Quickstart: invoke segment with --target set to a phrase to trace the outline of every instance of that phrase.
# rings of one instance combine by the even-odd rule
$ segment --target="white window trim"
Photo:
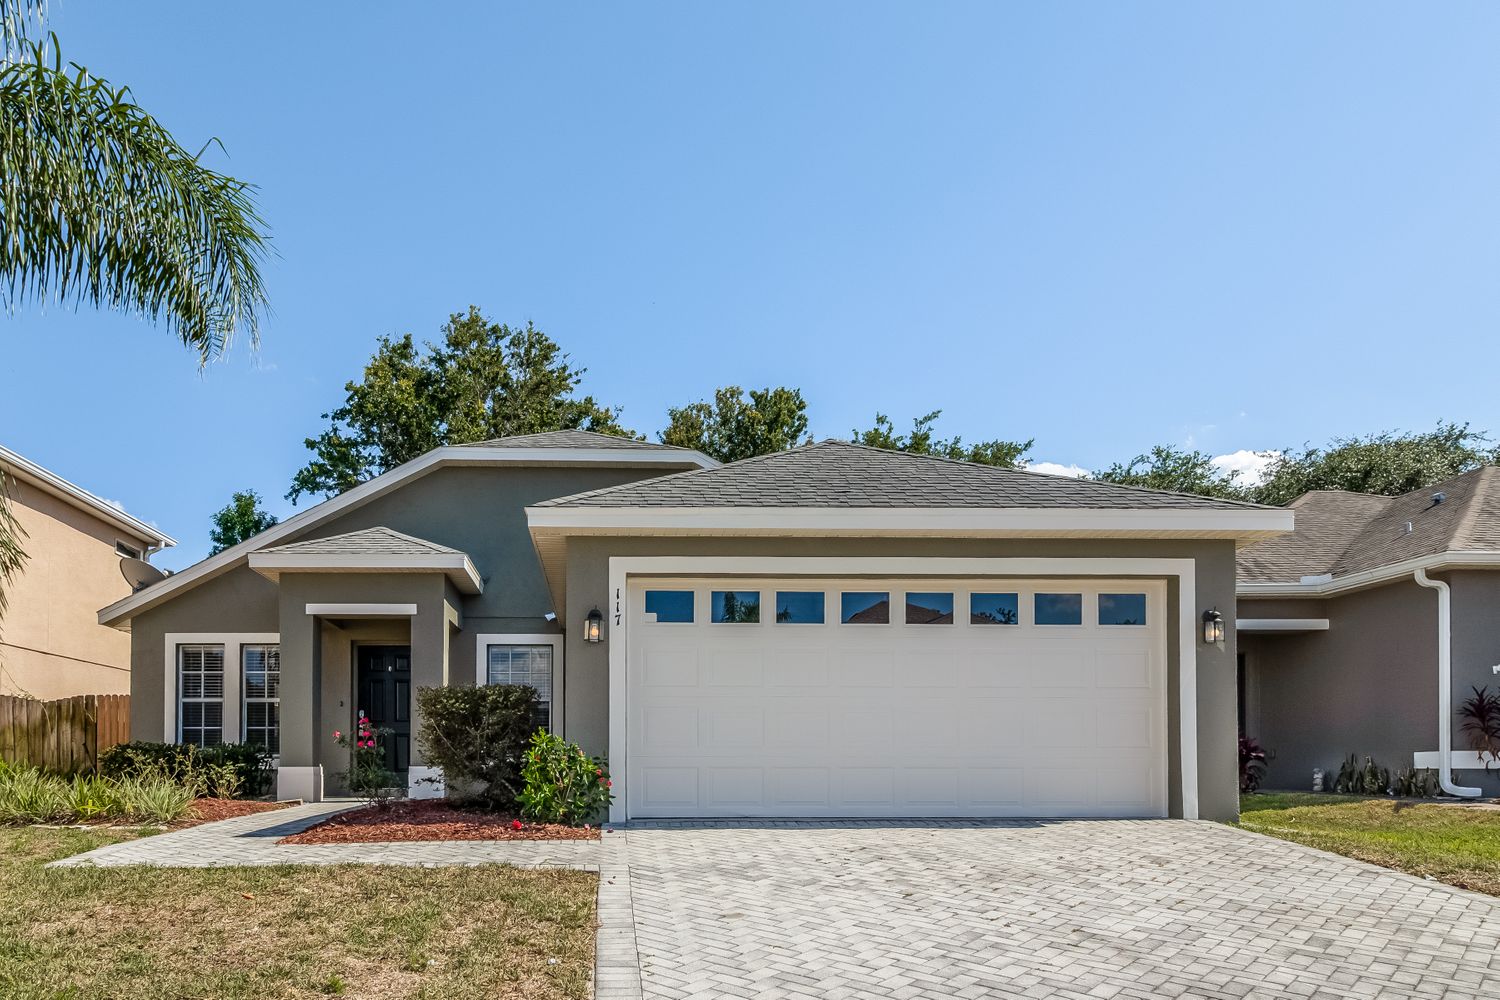
[[[280,693],[280,643],[240,643],[240,661],[237,666],[238,678],[242,688],[239,702],[242,716],[239,734],[239,742],[244,743],[248,742],[248,714],[246,710],[251,701],[243,689],[245,666],[243,655],[246,646],[255,646],[266,647],[274,645],[277,650],[277,694],[275,698],[268,697],[255,699],[256,703],[270,705],[274,704],[277,708],[278,751],[273,755],[273,760],[279,763]]]
[[[182,645],[222,645],[224,649],[224,701],[222,725],[226,743],[232,733],[235,742],[242,742],[242,645],[280,644],[279,633],[213,633],[165,633],[164,638],[164,702],[163,741],[175,744],[180,742],[180,707],[178,703],[178,647]]]
[[[476,635],[475,676],[476,686],[486,686],[488,682],[488,658],[487,647],[491,645],[550,645],[553,651],[552,674],[552,689],[549,710],[550,731],[555,735],[564,736],[563,719],[564,635],[559,633],[487,633]]]
[[[645,575],[767,576],[781,578],[801,576],[976,577],[991,576],[1119,579],[1139,576],[1174,577],[1178,580],[1178,788],[1183,819],[1199,818],[1197,683],[1198,603],[1194,558],[1112,557],[1006,557],[988,558],[938,557],[611,556],[607,563],[613,632],[609,644],[609,702],[608,757],[613,775],[628,775],[629,686],[628,682],[629,624],[633,619],[628,600],[630,577]],[[609,820],[616,823],[628,820],[628,789],[611,804]],[[1170,677],[1172,664],[1164,659]]]

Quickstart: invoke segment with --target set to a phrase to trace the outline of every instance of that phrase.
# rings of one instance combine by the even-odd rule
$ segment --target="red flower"
[[[523,828],[523,823],[518,819],[512,820],[512,829],[518,831]]]

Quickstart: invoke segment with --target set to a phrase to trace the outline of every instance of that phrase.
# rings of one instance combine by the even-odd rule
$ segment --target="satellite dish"
[[[135,592],[164,579],[169,574],[141,559],[130,557],[123,557],[120,563],[120,567],[122,574]]]

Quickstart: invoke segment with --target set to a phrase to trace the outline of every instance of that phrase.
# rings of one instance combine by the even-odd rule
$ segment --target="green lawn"
[[[1247,829],[1500,897],[1500,811],[1404,800],[1307,793],[1267,793],[1241,796],[1241,826]]]
[[[247,868],[210,870],[112,869],[43,869],[44,862],[132,836],[124,833],[0,827],[0,996],[22,1000],[62,997],[137,1000],[176,998],[298,998],[342,995],[363,998],[586,998],[593,964],[596,876],[581,871],[524,871],[500,867],[419,869],[346,866],[327,868]]]

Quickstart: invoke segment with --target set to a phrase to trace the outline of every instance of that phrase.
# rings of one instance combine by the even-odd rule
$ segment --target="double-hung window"
[[[215,644],[192,644],[178,646],[179,738],[179,742],[204,747],[224,743],[224,646]]]
[[[271,644],[241,645],[244,743],[262,746],[274,756],[279,755],[279,688],[280,672],[279,645]]]
[[[537,691],[539,704],[536,725],[550,731],[554,659],[554,646],[550,644],[504,644],[492,643],[487,646],[486,669],[486,684],[528,685]]]

